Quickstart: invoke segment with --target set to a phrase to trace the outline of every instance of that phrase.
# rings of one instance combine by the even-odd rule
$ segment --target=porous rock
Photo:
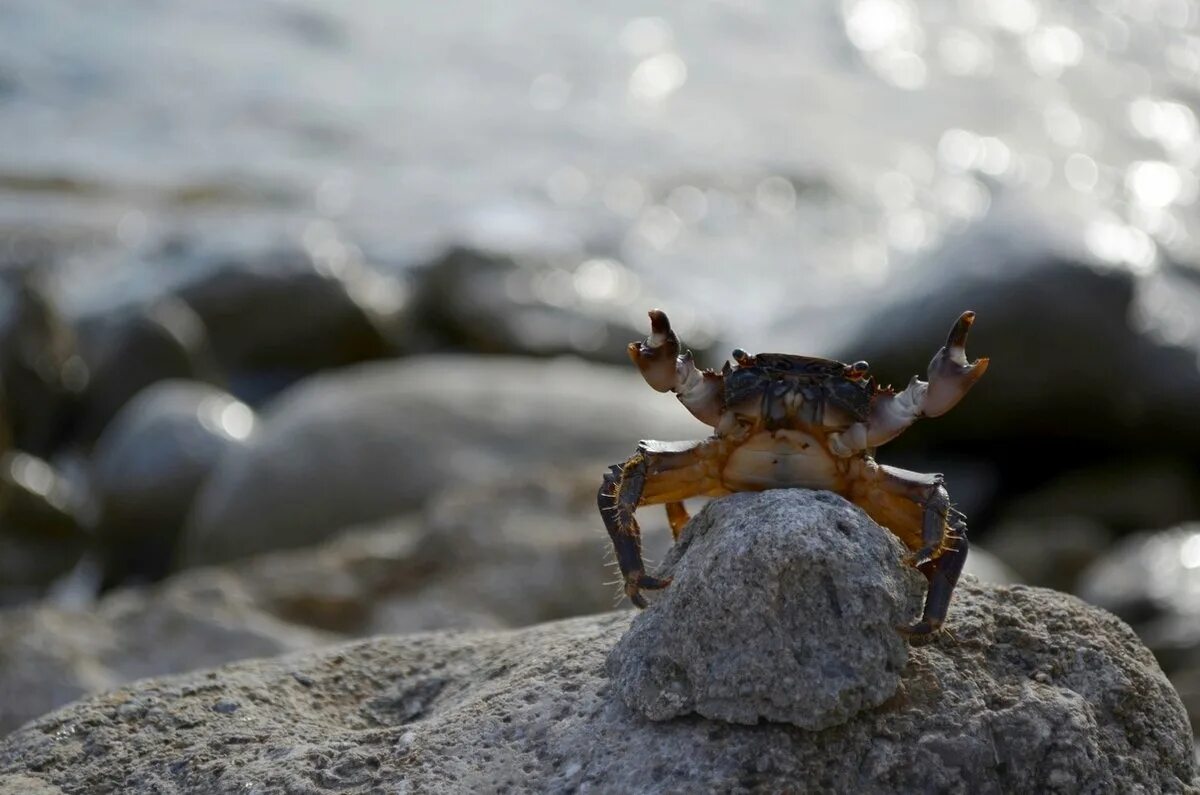
[[[626,611],[501,632],[447,632],[372,640],[136,684],[92,697],[34,721],[0,743],[0,773],[27,784],[90,792],[194,791],[319,792],[347,791],[732,792],[770,791],[887,792],[1195,792],[1196,769],[1191,739],[1179,698],[1131,629],[1114,617],[1064,594],[1022,586],[986,586],[964,577],[951,609],[950,635],[912,648],[894,697],[833,727],[816,732],[773,721],[750,726],[696,717],[651,722],[623,704],[605,671],[605,658],[634,619]],[[748,607],[730,604],[725,612],[726,628],[734,631]]]
[[[741,493],[710,503],[689,525],[665,561],[663,573],[676,579],[648,611],[643,612],[607,658],[614,688],[630,707],[658,721],[689,713],[741,723],[756,723],[761,717],[815,730],[842,723],[862,710],[880,705],[896,692],[909,647],[896,628],[914,622],[920,608],[924,577],[900,562],[903,550],[899,541],[842,498],[827,492],[799,493],[790,489],[757,493]]]
[[[134,679],[191,670],[255,656],[271,656],[341,639],[326,633],[287,623],[259,610],[244,583],[231,573],[208,569],[189,572],[187,578],[151,589],[127,589],[113,593],[88,610],[36,604],[0,611],[0,737],[27,721],[75,699],[117,686]]]

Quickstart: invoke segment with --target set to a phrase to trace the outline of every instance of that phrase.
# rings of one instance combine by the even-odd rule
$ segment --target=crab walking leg
[[[902,630],[913,635],[929,634],[940,628],[946,616],[951,598],[966,559],[969,547],[965,517],[952,506],[941,475],[918,473],[878,464],[866,457],[859,473],[861,477],[851,496],[876,522],[892,531],[912,551],[907,560],[928,579],[928,589],[921,621]]]
[[[674,541],[678,539],[680,534],[690,519],[690,515],[682,501],[667,502],[665,506]]]
[[[670,518],[673,505],[679,505],[684,498],[699,496],[718,496],[726,493],[715,473],[723,442],[715,438],[704,441],[671,443],[648,441],[641,442],[637,452],[622,464],[611,466],[598,493],[598,506],[613,544],[627,595],[636,607],[643,608],[648,604],[639,591],[665,588],[671,581],[646,575],[641,552],[640,529],[634,514],[639,505],[667,503]]]
[[[990,359],[981,358],[974,362],[968,362],[965,349],[968,332],[975,319],[975,312],[967,311],[960,316],[950,330],[945,344],[933,357],[927,371],[928,383],[914,376],[903,391],[893,394],[880,393],[875,399],[868,425],[866,445],[870,448],[886,443],[897,436],[919,418],[940,416],[954,407],[986,372]]]
[[[628,354],[650,386],[660,392],[673,391],[683,405],[698,419],[708,425],[715,427],[719,421],[723,410],[723,376],[712,370],[699,370],[695,365],[690,350],[680,355],[681,346],[678,337],[672,329],[667,315],[657,308],[648,312],[651,323],[651,334],[642,342],[631,342],[628,347]]]

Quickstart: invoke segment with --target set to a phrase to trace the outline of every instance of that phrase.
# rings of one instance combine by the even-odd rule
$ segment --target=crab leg
[[[952,595],[968,553],[965,516],[952,507],[941,474],[923,474],[878,464],[868,458],[863,460],[857,487],[851,493],[852,500],[866,511],[876,522],[892,531],[911,551],[907,558],[908,562],[924,574],[929,583],[922,619],[915,624],[902,629],[908,634],[925,635],[936,631],[944,621]]]
[[[628,347],[628,354],[650,386],[660,392],[672,391],[688,410],[698,419],[714,428],[719,421],[723,408],[723,377],[715,371],[696,369],[691,351],[680,354],[681,346],[665,312],[654,308],[648,312],[651,323],[651,334],[642,342],[631,342]]]
[[[641,552],[640,529],[634,514],[639,505],[666,503],[674,535],[678,535],[675,525],[681,515],[686,522],[686,512],[681,504],[683,499],[696,496],[716,496],[726,493],[715,473],[724,444],[716,438],[704,441],[671,443],[645,441],[639,444],[638,451],[623,463],[610,468],[598,493],[598,506],[613,543],[626,594],[636,607],[643,608],[648,604],[639,591],[665,588],[671,580],[646,575]]]
[[[868,425],[867,446],[873,448],[893,439],[919,418],[940,416],[954,407],[987,370],[989,359],[983,358],[968,363],[965,348],[968,332],[975,319],[975,312],[967,311],[958,318],[950,331],[946,343],[933,357],[927,371],[928,382],[921,381],[915,375],[904,390],[895,394],[879,393],[875,399]]]

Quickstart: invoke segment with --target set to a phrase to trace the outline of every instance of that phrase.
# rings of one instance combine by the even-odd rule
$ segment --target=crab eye
[[[860,360],[849,366],[846,371],[846,376],[852,379],[859,379],[863,377],[867,374],[869,367],[868,363],[866,361]]]

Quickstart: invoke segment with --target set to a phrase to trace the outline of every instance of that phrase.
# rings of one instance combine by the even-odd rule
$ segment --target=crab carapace
[[[943,347],[932,357],[925,382],[915,376],[901,392],[877,385],[864,361],[848,364],[822,358],[768,353],[750,355],[738,349],[720,372],[696,368],[690,352],[683,352],[665,312],[650,310],[651,334],[642,342],[629,343],[628,353],[649,385],[659,392],[671,391],[694,416],[715,430],[707,440],[678,442],[642,441],[631,458],[610,468],[597,495],[600,512],[613,543],[627,596],[639,609],[648,605],[641,591],[665,588],[671,581],[645,573],[635,510],[642,505],[664,504],[676,540],[689,517],[682,500],[777,488],[826,489],[842,495],[863,509],[872,519],[895,534],[910,550],[907,560],[927,578],[928,588],[922,618],[902,631],[919,636],[937,631],[942,624],[968,551],[965,517],[952,506],[940,474],[922,474],[879,464],[874,459],[875,448],[893,439],[919,418],[939,416],[952,409],[987,369],[988,358],[968,362],[964,346],[975,313],[965,311],[954,324]]]

